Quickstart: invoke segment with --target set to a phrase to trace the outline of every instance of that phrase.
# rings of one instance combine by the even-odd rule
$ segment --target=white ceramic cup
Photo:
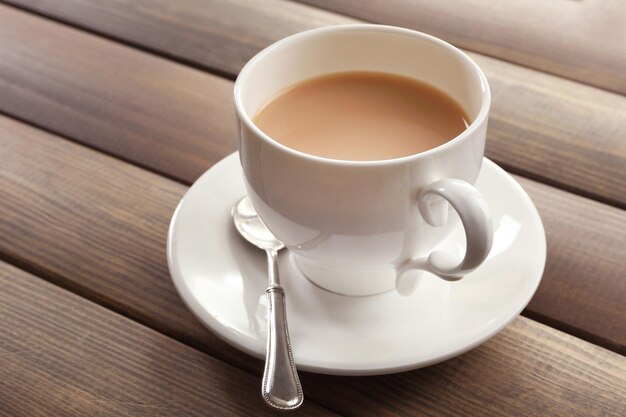
[[[240,131],[240,156],[248,193],[261,218],[267,226],[289,249],[297,265],[311,281],[323,288],[345,295],[370,295],[393,289],[409,271],[426,271],[447,280],[458,280],[481,264],[491,249],[493,233],[489,210],[482,196],[472,185],[478,176],[483,158],[490,97],[490,91],[484,74],[466,54],[440,39],[414,31],[395,27],[364,24],[328,27],[300,33],[281,40],[266,48],[249,61],[239,75],[235,84],[234,96]],[[422,153],[389,160],[369,161],[334,160],[303,153],[281,144],[262,132],[252,121],[253,116],[266,101],[286,87],[312,77],[346,71],[377,71],[410,77],[427,83],[445,92],[461,104],[472,121],[467,129],[451,141]],[[466,241],[465,252],[456,256],[435,249],[458,224],[459,217],[465,231]]]

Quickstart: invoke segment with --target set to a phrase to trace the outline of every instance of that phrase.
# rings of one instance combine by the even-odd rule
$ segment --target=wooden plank
[[[626,355],[626,282],[624,275],[626,264],[624,253],[626,246],[626,212],[570,193],[556,191],[552,188],[524,178],[516,177],[517,181],[524,187],[536,205],[543,220],[547,238],[547,260],[542,283],[524,313],[530,317]]]
[[[219,347],[219,342],[196,321],[186,307],[181,304],[169,277],[166,260],[166,241],[168,225],[177,204],[187,190],[184,186],[107,156],[34,129],[8,118],[0,116],[0,208],[0,253],[17,263],[70,289],[151,327],[157,327],[166,321],[171,323],[169,335],[192,345],[197,335],[203,335],[202,343]]]
[[[30,15],[5,6],[0,7],[0,110],[119,157],[175,178],[188,181],[195,178],[225,154],[234,151],[237,143],[234,114],[231,107],[232,83],[224,79],[124,47]]]
[[[542,0],[526,0],[522,2],[492,2],[481,0],[446,0],[433,2],[428,0],[372,0],[361,2],[346,0],[297,0],[304,3],[373,22],[407,27],[430,33],[466,49],[626,95],[626,30],[626,4],[620,0],[590,0],[582,1],[560,0],[547,2]]]
[[[230,416],[255,415],[273,416],[277,413],[265,406],[261,398],[259,378],[222,362],[18,269],[0,262],[0,368],[0,415],[16,417],[53,416],[204,416],[211,415]],[[295,414],[305,416],[337,416],[308,400]]]
[[[75,291],[79,292],[153,327],[163,329],[169,335],[194,345],[221,345],[198,324],[180,301],[170,281],[165,259],[165,241],[170,218],[185,190],[183,186],[138,168],[34,129],[5,117],[0,118],[0,188],[4,191],[0,204],[0,253]],[[626,306],[623,300],[626,293],[626,282],[622,277],[626,262],[622,253],[626,236],[626,218],[623,211],[528,180],[519,179],[535,201],[546,227],[549,255],[543,282],[528,311],[552,322],[563,324],[568,331],[626,354]],[[565,300],[556,306],[556,300]]]
[[[184,187],[149,172],[5,118],[0,118],[0,190],[0,253],[84,295],[196,347],[260,375],[260,363],[220,342],[192,318],[176,295],[166,271],[164,244],[167,222]],[[0,406],[9,410],[9,415],[97,415],[137,415],[190,415],[199,410],[208,414],[256,415],[266,409],[258,402],[258,381],[135,323],[18,272],[0,273],[0,356],[4,359],[0,372]],[[353,416],[468,415],[582,416],[619,415],[626,391],[626,358],[522,317],[518,319],[498,336],[468,354],[430,368],[393,375],[358,379],[302,374],[306,397],[340,413]],[[548,195],[559,200],[558,190]],[[601,221],[595,225],[603,232]]]
[[[236,131],[232,112],[231,83],[20,12],[6,7],[0,7],[0,45],[3,55],[0,65],[0,86],[5,92],[0,98],[0,110],[189,184],[221,155],[235,147]],[[576,83],[476,54],[470,54],[487,73],[493,92],[493,103],[488,135],[487,155],[512,171],[617,206],[626,207],[626,116],[626,98]],[[234,76],[246,60],[269,43],[294,32],[319,26],[356,21],[299,4],[274,0],[205,3],[199,0],[182,0],[175,3],[151,2],[136,7],[129,3],[106,0],[95,2],[65,0],[69,3],[44,1],[28,4],[36,10],[185,61]]]
[[[174,59],[190,63],[233,77],[249,59],[261,49],[275,41],[297,32],[318,27],[357,21],[289,1],[277,0],[178,0],[175,4],[167,0],[136,1],[103,0],[96,2],[85,0],[65,0],[61,1],[47,0],[1,0],[6,3],[83,28],[93,32],[143,48]]]
[[[626,98],[566,80],[532,71],[510,71],[511,65],[497,60],[482,58],[475,61],[487,72],[492,92],[492,107],[489,120],[486,155],[510,171],[588,197],[626,209]],[[498,77],[493,74],[508,74],[508,77]]]

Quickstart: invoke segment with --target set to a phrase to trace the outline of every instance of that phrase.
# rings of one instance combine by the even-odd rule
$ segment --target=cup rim
[[[490,88],[486,77],[478,65],[464,52],[447,42],[428,34],[413,30],[394,26],[373,24],[347,24],[313,29],[297,33],[277,41],[260,51],[244,65],[235,82],[234,89],[234,97],[235,109],[241,121],[260,138],[265,142],[277,148],[294,156],[314,162],[332,165],[349,166],[385,166],[404,163],[423,158],[451,147],[471,135],[482,126],[488,116],[491,99]],[[256,63],[273,50],[285,44],[296,42],[306,38],[336,32],[349,32],[352,31],[362,31],[394,33],[407,36],[420,38],[435,44],[455,54],[465,61],[478,76],[482,93],[482,100],[480,109],[477,115],[467,128],[454,138],[434,148],[419,153],[396,158],[376,160],[346,160],[329,158],[306,153],[284,145],[262,131],[252,120],[243,107],[241,80],[252,70]]]

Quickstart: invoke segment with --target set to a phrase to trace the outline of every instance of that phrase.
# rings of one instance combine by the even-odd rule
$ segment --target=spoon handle
[[[293,358],[289,337],[285,308],[285,293],[279,282],[277,259],[276,251],[267,250],[270,285],[267,289],[268,311],[268,336],[265,367],[263,376],[262,395],[267,404],[277,409],[284,410],[290,410],[298,408],[303,403],[303,394]]]

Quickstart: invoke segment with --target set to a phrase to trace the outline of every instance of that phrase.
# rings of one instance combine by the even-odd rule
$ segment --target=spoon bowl
[[[246,196],[239,201],[232,210],[232,215],[235,226],[238,231],[247,241],[263,250],[273,250],[277,252],[284,248],[284,244],[280,241],[269,231],[256,212],[248,196]]]

